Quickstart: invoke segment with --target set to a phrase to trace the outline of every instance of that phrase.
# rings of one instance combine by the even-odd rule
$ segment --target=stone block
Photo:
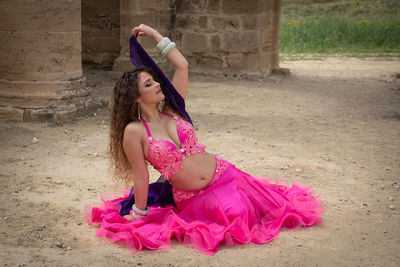
[[[39,110],[31,110],[32,114],[31,119],[32,117],[32,121],[30,122],[36,122],[34,123],[41,122],[49,122],[54,121],[54,114],[52,110],[45,109],[41,109]],[[25,118],[24,116],[24,121],[26,121]]]
[[[176,13],[179,14],[190,14],[201,13],[200,11],[194,2],[196,1],[188,0],[176,0]]]
[[[273,33],[272,29],[267,29],[260,33],[261,35],[261,43],[260,47],[262,51],[272,51],[274,39],[273,38]],[[275,40],[276,43],[279,40]]]
[[[236,31],[240,29],[240,21],[239,17],[234,16],[228,17],[230,16],[216,16],[211,19],[211,24],[213,27],[215,29],[219,31],[231,30],[235,30]]]
[[[183,35],[182,42],[183,50],[186,52],[201,52],[206,50],[207,48],[207,35],[199,33],[187,33]]]
[[[239,32],[228,31],[223,33],[223,42],[222,46],[224,50],[231,52],[253,52],[258,50],[259,35],[257,31],[249,31],[241,33]]]
[[[54,121],[63,123],[71,121],[72,117],[71,119],[71,111],[58,111],[54,113]]]
[[[207,4],[208,0],[190,0],[192,4],[198,8],[204,8],[202,7],[207,6],[208,2]]]
[[[242,22],[242,29],[245,30],[256,30],[258,25],[258,20],[257,22],[258,15],[250,14],[245,14],[247,15],[242,15],[240,18]]]
[[[199,14],[203,14],[207,13],[208,7],[208,2],[210,1],[206,0],[191,0],[191,2],[195,7],[198,11]]]
[[[279,52],[273,52],[272,54],[271,52],[270,67],[272,69],[276,69],[278,68],[279,70]]]
[[[279,37],[279,33],[278,33],[274,36],[276,37],[272,40],[271,47],[271,51],[274,52],[279,52],[279,48],[280,42]]]
[[[263,52],[261,53],[260,54],[260,69],[261,73],[269,73],[272,69],[272,62],[273,58],[272,57],[273,55],[269,52]]]
[[[201,16],[198,21],[198,25],[201,27],[199,28],[206,29],[208,28],[208,16]]]
[[[242,70],[246,72],[250,72],[255,73],[260,71],[260,57],[259,53],[246,53],[243,55],[242,66]]]
[[[221,50],[221,40],[220,36],[221,35],[215,34],[209,37],[209,46],[211,51],[215,51],[216,52]]]
[[[137,0],[137,8],[138,8],[137,12],[140,13],[144,13],[158,11],[161,9],[162,5],[160,5],[160,1],[158,0]]]
[[[220,13],[221,7],[221,0],[209,0],[208,3],[208,13],[212,14],[216,14]]]
[[[241,40],[240,35],[238,32],[234,31],[226,31],[222,33],[222,49],[228,52],[240,52],[242,47],[241,46],[242,41]]]
[[[221,9],[223,13],[228,15],[243,14],[258,14],[262,12],[263,12],[264,7],[263,2],[263,0],[245,0],[247,1],[239,0],[222,0],[221,5]]]
[[[241,51],[244,52],[257,52],[259,48],[259,35],[258,31],[247,31],[240,34],[241,38],[240,39],[241,47]]]
[[[0,105],[0,121],[23,121],[23,110],[21,109],[9,107],[1,107]]]
[[[175,27],[181,29],[181,30],[188,29],[197,29],[198,27],[198,20],[196,16],[190,15],[178,15],[176,18]]]
[[[29,109],[25,110],[24,109],[23,116],[23,122],[33,122],[34,117],[33,112],[33,110],[27,110]]]
[[[240,70],[242,69],[242,65],[243,53],[229,53],[227,57],[227,61],[230,69],[231,68],[233,70]]]
[[[222,67],[222,59],[217,57],[211,57],[205,56],[205,58],[204,56],[200,62],[202,68],[208,70],[220,70]]]
[[[272,25],[273,17],[271,12],[266,12],[268,13],[264,13],[257,16],[257,25],[259,30],[272,30]]]
[[[194,65],[194,63],[190,65],[190,75],[197,74],[204,74],[208,76],[212,76],[214,77],[218,75],[221,71],[222,70],[221,66],[222,64],[221,59],[212,58],[212,59],[207,58],[203,58],[199,64],[198,65]],[[190,62],[194,62],[198,59],[191,58],[193,59],[187,60]],[[190,57],[192,56],[188,56],[188,58]]]

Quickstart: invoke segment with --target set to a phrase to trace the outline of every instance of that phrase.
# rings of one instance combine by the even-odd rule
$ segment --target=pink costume
[[[277,237],[282,226],[290,230],[305,226],[315,225],[321,221],[320,216],[323,210],[319,196],[314,198],[312,188],[295,183],[292,187],[271,183],[273,179],[264,177],[256,178],[238,169],[228,161],[216,156],[216,165],[214,175],[209,184],[200,190],[188,191],[173,189],[173,194],[176,205],[149,207],[149,214],[145,217],[131,222],[120,215],[118,202],[128,197],[128,191],[124,192],[122,197],[109,200],[103,199],[103,203],[97,207],[85,206],[85,219],[90,224],[99,224],[96,235],[121,244],[129,248],[134,253],[144,249],[161,249],[170,248],[172,237],[186,245],[191,246],[203,253],[210,255],[216,253],[220,245],[236,245],[251,242],[259,244],[265,243]],[[178,136],[181,143],[181,148],[177,148],[175,144],[169,141],[156,139],[152,137],[146,122],[142,119],[148,134],[146,142],[148,146],[148,162],[164,176],[166,180],[170,181],[172,175],[182,167],[182,161],[189,155],[205,151],[205,146],[197,141],[192,125],[178,117],[163,113],[174,118],[176,122]]]

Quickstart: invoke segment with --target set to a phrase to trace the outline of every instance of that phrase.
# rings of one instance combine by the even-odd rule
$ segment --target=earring
[[[140,107],[138,103],[138,120],[141,120],[140,111]]]

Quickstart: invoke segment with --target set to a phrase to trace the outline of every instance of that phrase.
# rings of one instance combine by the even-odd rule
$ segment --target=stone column
[[[64,0],[60,1],[44,0],[2,0],[0,10],[0,49],[1,53],[0,74],[0,119],[9,120],[38,122],[45,121],[68,121],[73,117],[82,113],[93,104],[90,98],[90,91],[85,87],[86,81],[82,74],[81,45],[81,0]]]
[[[120,56],[115,61],[110,75],[114,77],[120,77],[123,72],[131,70],[134,66],[131,64],[129,56],[129,40],[132,28],[141,24],[146,24],[158,30],[163,36],[171,36],[173,32],[173,26],[175,18],[175,0],[120,0],[120,48],[121,46]],[[139,41],[152,58],[167,75],[170,67],[166,59],[162,57],[155,46],[155,42],[150,37],[139,37]]]
[[[268,31],[264,32],[264,37],[262,43],[266,44],[262,49],[262,53],[264,53],[264,59],[262,62],[264,69],[273,71],[271,73],[282,74],[287,74],[288,69],[280,69],[279,64],[279,56],[280,34],[281,12],[281,0],[273,0],[269,1],[266,1],[265,11],[267,15],[271,21],[271,29],[269,34]]]

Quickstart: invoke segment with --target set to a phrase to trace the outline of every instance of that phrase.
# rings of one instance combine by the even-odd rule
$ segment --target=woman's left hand
[[[139,26],[133,28],[132,31],[132,35],[139,36],[149,36],[154,37],[154,35],[158,33],[155,29],[151,28],[151,27],[144,24],[140,24]]]

